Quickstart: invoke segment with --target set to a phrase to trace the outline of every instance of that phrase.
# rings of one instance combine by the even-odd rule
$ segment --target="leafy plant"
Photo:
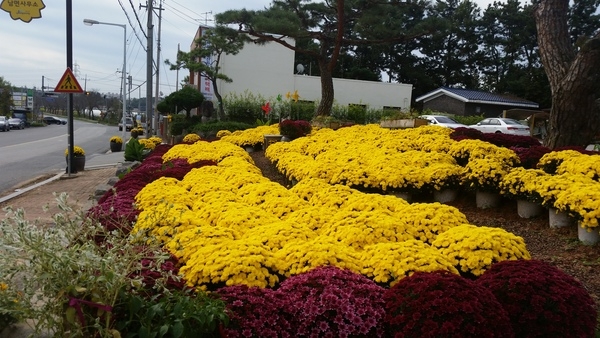
[[[120,293],[120,303],[113,311],[119,315],[116,319],[115,328],[128,337],[214,337],[219,337],[218,331],[220,324],[227,325],[229,321],[225,311],[225,303],[202,292],[195,293],[190,289],[168,291],[156,296],[148,297],[124,291]]]
[[[57,195],[58,207],[65,212],[53,215],[54,226],[46,227],[26,221],[23,210],[6,209],[8,215],[0,224],[0,260],[14,264],[0,264],[0,279],[13,286],[21,296],[14,312],[20,320],[35,319],[33,326],[36,334],[48,331],[59,337],[75,336],[86,337],[114,337],[113,310],[119,301],[121,291],[145,287],[143,277],[134,273],[142,269],[141,262],[143,257],[152,257],[158,262],[162,262],[170,257],[157,245],[148,244],[141,238],[127,235],[117,230],[108,231],[92,219],[76,212],[67,202],[67,194]],[[154,290],[160,294],[164,280],[172,276],[157,269],[152,270],[156,272]],[[102,238],[101,243],[93,240],[98,238]]]
[[[144,158],[147,153],[145,146],[138,141],[137,138],[131,138],[126,144],[124,157],[126,161],[137,161],[141,162]]]

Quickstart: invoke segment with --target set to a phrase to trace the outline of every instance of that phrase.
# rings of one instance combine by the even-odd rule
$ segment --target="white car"
[[[441,115],[420,115],[419,118],[428,120],[430,125],[436,125],[444,127],[453,128],[451,129],[462,127],[467,128],[467,126],[463,124],[461,124],[453,119],[447,116]]]
[[[480,131],[484,133],[500,133],[516,135],[525,136],[530,136],[530,128],[527,126],[522,124],[516,120],[508,118],[487,118],[474,125],[470,125],[469,127]]]

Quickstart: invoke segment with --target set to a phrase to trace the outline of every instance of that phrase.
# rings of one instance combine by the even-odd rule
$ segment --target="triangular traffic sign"
[[[82,93],[83,89],[82,88],[75,77],[70,68],[67,68],[61,79],[58,84],[54,90],[54,92],[69,93]]]

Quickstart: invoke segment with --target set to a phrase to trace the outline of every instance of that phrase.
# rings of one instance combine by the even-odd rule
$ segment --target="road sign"
[[[41,11],[45,6],[42,0],[23,1],[21,0],[3,0],[0,6],[1,9],[8,12],[13,20],[20,20],[24,22],[29,23],[33,19],[42,18]]]
[[[58,84],[54,90],[54,92],[69,93],[82,93],[83,89],[82,88],[75,77],[70,68],[67,68],[61,79]]]

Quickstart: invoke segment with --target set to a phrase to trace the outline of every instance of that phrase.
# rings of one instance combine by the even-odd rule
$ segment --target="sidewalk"
[[[98,185],[106,184],[110,178],[116,176],[116,171],[119,163],[124,162],[124,152],[113,153],[110,152],[87,158],[84,171],[69,175],[63,172],[58,172],[41,182],[32,179],[31,184],[24,182],[22,187],[9,195],[0,197],[0,211],[7,206],[11,206],[15,209],[24,208],[27,220],[32,221],[37,220],[44,224],[52,223],[52,215],[59,212],[56,199],[53,193],[67,192],[69,204],[76,210],[82,209],[86,210],[95,205],[94,194]],[[49,207],[47,212],[42,211],[45,206]],[[2,219],[6,213],[1,212]]]

